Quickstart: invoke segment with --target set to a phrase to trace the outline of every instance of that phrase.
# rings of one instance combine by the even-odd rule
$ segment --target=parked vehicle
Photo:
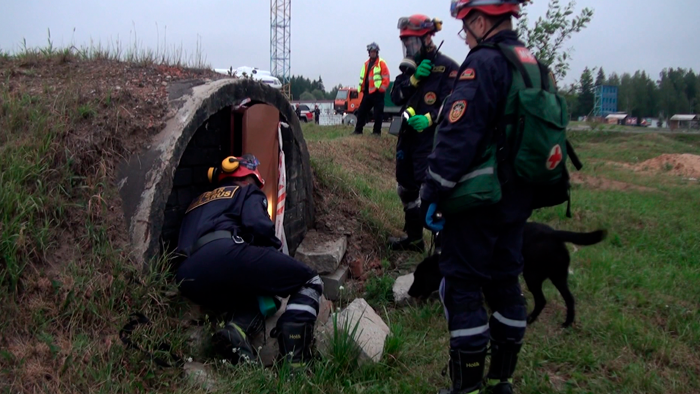
[[[305,123],[308,122],[313,122],[314,120],[314,114],[312,110],[310,109],[308,105],[303,104],[299,104],[299,108],[301,113],[300,120],[300,121]]]
[[[281,89],[282,85],[279,79],[271,75],[269,71],[258,69],[258,68],[243,66],[234,70],[231,66],[229,69],[214,69],[214,71],[221,74],[228,75],[234,78],[251,78],[257,81],[267,84],[273,88],[277,89]]]
[[[349,124],[356,120],[356,113],[359,109],[360,104],[362,100],[363,94],[355,87],[346,87],[338,90],[336,97],[335,96],[334,109],[336,114],[342,114],[347,121],[344,119],[344,123]],[[383,121],[391,121],[392,117],[400,115],[401,107],[396,105],[391,100],[390,93],[394,82],[391,82],[385,96],[385,104]],[[370,111],[370,116],[373,121],[373,111]]]

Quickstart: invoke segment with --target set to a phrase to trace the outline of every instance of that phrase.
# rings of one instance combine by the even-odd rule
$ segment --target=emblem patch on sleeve
[[[428,105],[432,105],[437,101],[437,97],[435,93],[433,92],[429,92],[425,94],[424,98],[424,102]]]
[[[458,74],[458,71],[455,70],[453,71],[449,74],[449,78],[456,78]]]
[[[459,80],[471,80],[475,79],[475,70],[471,68],[466,68],[462,73],[459,78]]]
[[[451,123],[454,123],[458,121],[464,114],[466,110],[467,106],[467,102],[464,100],[459,100],[461,101],[456,101],[452,106],[449,115],[449,119]]]

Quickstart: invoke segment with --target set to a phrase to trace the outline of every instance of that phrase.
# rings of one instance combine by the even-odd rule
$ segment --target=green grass
[[[154,351],[162,340],[169,342],[179,351],[185,350],[186,327],[178,318],[187,308],[180,298],[173,298],[176,288],[165,257],[145,267],[136,266],[130,259],[122,230],[114,227],[122,225],[114,179],[112,155],[122,154],[111,144],[101,146],[97,138],[89,149],[99,151],[99,155],[67,144],[75,130],[92,121],[99,111],[114,113],[118,104],[110,99],[100,105],[86,101],[74,76],[66,75],[60,88],[46,86],[41,90],[26,91],[16,76],[34,76],[33,65],[55,64],[80,55],[73,49],[56,49],[50,42],[48,47],[0,54],[0,166],[0,314],[0,392],[139,392],[170,391],[184,382],[178,370],[162,370],[142,354],[123,348],[117,335],[131,311],[140,311],[151,319],[152,325],[135,330],[134,340],[147,351]],[[103,134],[116,129],[118,119],[105,117],[104,129],[95,130]],[[155,58],[131,59],[146,64]]]
[[[700,136],[577,132],[570,135],[585,166],[583,174],[646,187],[654,190],[601,190],[582,185],[574,185],[572,207],[576,218],[566,219],[564,206],[539,210],[533,216],[533,220],[546,222],[558,228],[582,231],[601,227],[608,229],[610,236],[603,244],[580,248],[572,255],[571,288],[577,300],[577,322],[572,330],[561,330],[558,325],[565,319],[565,308],[559,295],[548,281],[544,287],[549,304],[539,321],[528,329],[526,343],[516,375],[517,385],[522,393],[582,393],[597,392],[636,393],[695,392],[699,390],[700,314],[698,310],[700,271],[700,225],[695,214],[700,208],[700,190],[696,184],[668,174],[641,174],[613,165],[608,162],[636,164],[664,153],[700,153]],[[433,392],[445,381],[438,373],[447,357],[447,335],[438,303],[416,309],[389,309],[387,317],[394,327],[402,327],[406,337],[404,347],[409,352],[402,355],[411,360],[412,375],[399,378],[392,389],[399,393],[402,383],[419,382],[414,392]],[[398,197],[390,197],[394,187],[386,178],[366,189],[362,186],[372,181],[354,167],[342,165],[376,149],[390,149],[390,143],[378,144],[365,136],[367,142],[364,150],[346,150],[351,158],[326,158],[327,146],[314,150],[315,139],[310,142],[311,150],[322,157],[315,157],[314,168],[321,179],[340,179],[362,199],[377,202],[392,220],[376,221],[387,232],[398,230],[401,218]],[[387,304],[386,278],[373,277],[365,285],[365,295],[376,308]],[[357,137],[336,137],[341,131],[330,128],[326,133],[335,145]],[[433,315],[428,324],[409,324],[415,313]],[[415,334],[426,335],[422,341],[415,342]],[[368,392],[383,392],[381,387],[372,387]],[[433,357],[427,359],[417,356],[429,354]],[[526,292],[531,307],[532,297]],[[316,136],[322,131],[313,130]]]
[[[120,225],[110,203],[118,198],[106,159],[82,170],[75,162],[80,156],[61,143],[75,126],[117,106],[109,99],[99,104],[81,101],[69,85],[64,90],[27,94],[3,85],[0,96],[0,311],[6,318],[0,320],[0,392],[204,392],[175,368],[160,368],[141,353],[122,347],[117,334],[133,310],[142,311],[153,323],[135,330],[132,340],[152,352],[162,340],[171,343],[176,353],[209,363],[219,392],[294,393],[433,393],[449,383],[440,373],[446,364],[449,339],[441,305],[435,301],[399,309],[392,305],[391,287],[396,276],[410,271],[421,256],[378,251],[382,275],[372,275],[356,293],[366,298],[391,329],[381,362],[357,367],[346,335],[334,338],[334,352],[316,364],[312,375],[287,380],[288,371],[234,366],[215,362],[196,352],[187,341],[190,328],[182,319],[188,308],[179,296],[165,257],[145,268],[134,266],[128,256],[128,246],[113,227]],[[529,327],[515,378],[520,393],[700,393],[700,253],[699,184],[668,174],[637,173],[615,163],[634,165],[664,153],[700,153],[700,135],[630,134],[597,131],[570,133],[585,167],[582,174],[652,189],[602,190],[586,184],[573,186],[573,219],[566,219],[564,206],[540,210],[532,218],[562,229],[585,230],[608,228],[609,238],[599,245],[579,248],[572,256],[570,284],[577,301],[577,322],[571,330],[559,329],[565,314],[564,304],[550,282],[544,284],[548,305],[537,322]],[[359,230],[381,242],[387,234],[401,232],[403,212],[395,190],[394,161],[395,137],[352,136],[348,127],[322,127],[303,125],[315,174],[331,209],[351,205],[358,213]],[[24,53],[27,61],[60,61],[66,53],[49,46],[41,51]],[[16,56],[4,53],[0,61]]]
[[[158,26],[156,26],[157,34],[156,46],[154,50],[140,40],[134,24],[127,41],[111,40],[106,43],[96,42],[91,39],[89,44],[84,43],[80,44],[73,42],[65,47],[55,47],[51,35],[50,29],[47,29],[47,41],[46,46],[30,47],[24,38],[17,51],[0,50],[0,60],[7,59],[14,57],[20,59],[26,64],[31,64],[50,58],[62,63],[73,57],[84,60],[107,60],[120,61],[143,66],[159,64],[197,69],[207,69],[212,67],[207,63],[206,56],[202,51],[201,36],[197,36],[196,46],[192,52],[185,50],[182,45],[172,45],[167,43],[167,27],[163,28],[162,37]]]

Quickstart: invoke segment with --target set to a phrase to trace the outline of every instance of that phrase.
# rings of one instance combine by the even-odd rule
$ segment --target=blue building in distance
[[[603,118],[612,113],[616,113],[618,109],[617,101],[618,99],[618,87],[610,85],[598,85],[595,87],[594,112],[594,117],[603,117]]]

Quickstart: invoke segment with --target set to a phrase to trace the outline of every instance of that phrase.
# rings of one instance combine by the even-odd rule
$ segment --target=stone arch
[[[314,224],[313,183],[308,152],[298,119],[288,101],[279,91],[255,81],[243,79],[223,79],[215,81],[187,81],[175,83],[168,87],[169,115],[164,129],[152,139],[142,152],[127,159],[119,167],[118,187],[127,224],[134,257],[140,262],[146,262],[160,252],[164,242],[170,242],[171,248],[187,205],[206,185],[206,168],[218,164],[222,159],[238,150],[240,155],[242,128],[247,128],[247,138],[254,139],[258,130],[253,123],[265,121],[269,130],[269,117],[276,116],[272,123],[283,122],[282,135],[286,169],[287,187],[284,227],[290,253],[293,254],[306,232]],[[256,108],[257,115],[248,117],[246,125],[246,108]],[[277,184],[275,179],[268,183]]]

